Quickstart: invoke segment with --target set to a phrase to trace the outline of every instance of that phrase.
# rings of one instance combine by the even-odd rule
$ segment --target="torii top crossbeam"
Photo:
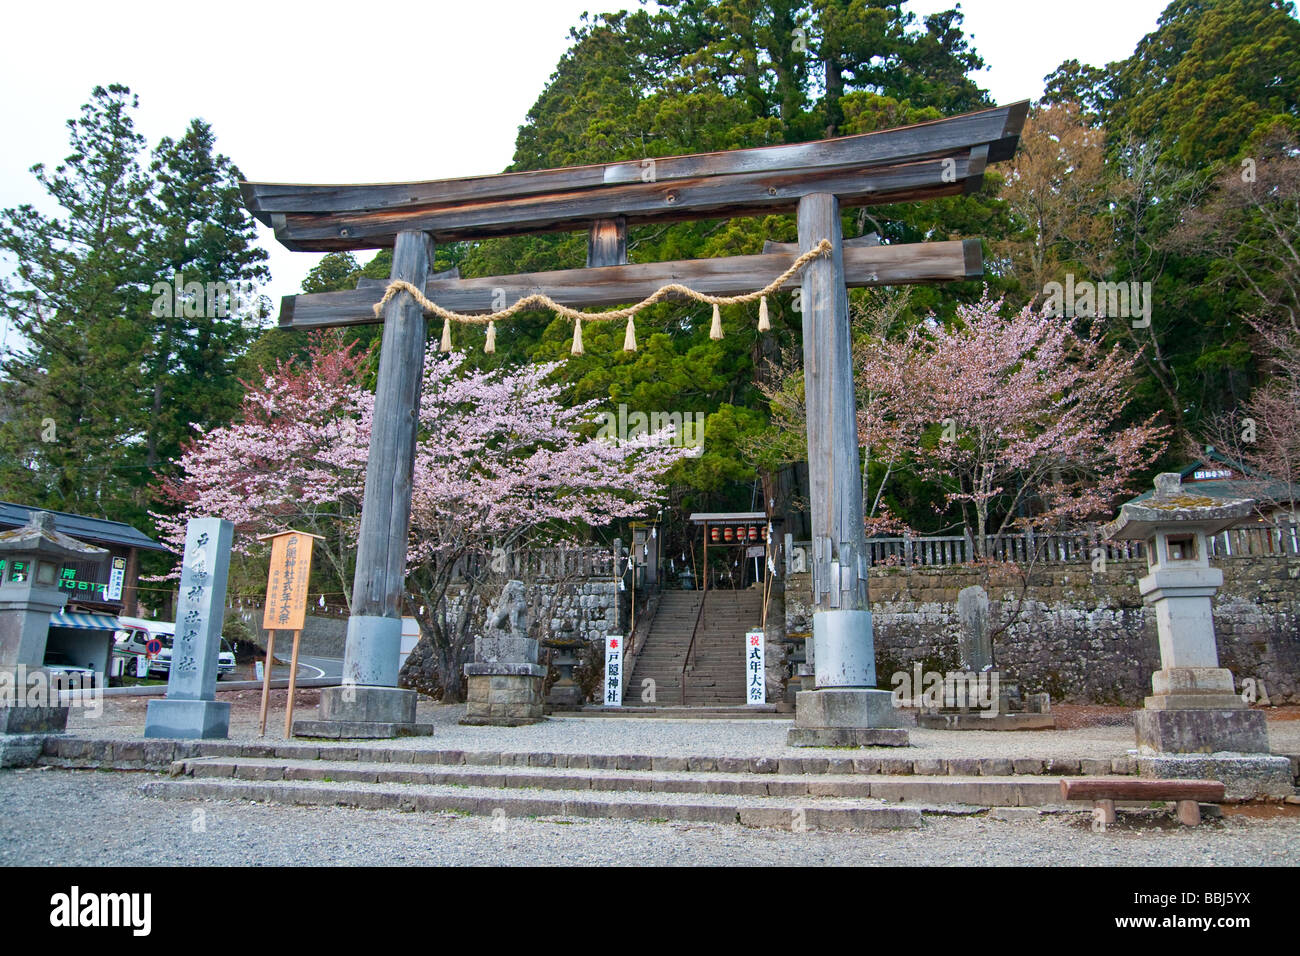
[[[1029,106],[1026,101],[885,131],[797,144],[424,182],[360,185],[242,184],[246,204],[288,250],[341,251],[393,246],[398,231],[419,229],[441,242],[546,231],[585,230],[592,221],[622,217],[630,224],[791,212],[801,197],[818,191],[835,194],[843,206],[912,200],[966,192],[979,187],[986,164],[1011,158]]]

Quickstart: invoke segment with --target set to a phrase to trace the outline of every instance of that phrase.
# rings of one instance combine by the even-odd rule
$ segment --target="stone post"
[[[222,739],[228,736],[230,703],[215,700],[221,632],[223,626],[233,524],[218,518],[201,518],[188,521],[180,581],[176,623],[166,699],[148,701],[145,737]]]

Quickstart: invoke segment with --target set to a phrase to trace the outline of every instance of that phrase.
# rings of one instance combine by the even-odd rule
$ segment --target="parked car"
[[[156,638],[162,646],[160,651],[149,663],[149,675],[165,677],[169,674],[175,625],[171,622],[161,622],[142,619],[118,617],[122,628],[116,632],[114,654],[126,661],[126,674],[135,675],[138,657],[146,655],[149,641]],[[236,666],[235,656],[228,642],[222,637],[218,657],[218,680],[232,673]]]
[[[62,652],[47,650],[44,660],[43,665],[56,683],[68,683],[72,681],[84,686],[94,680],[95,671],[93,667],[75,665]]]

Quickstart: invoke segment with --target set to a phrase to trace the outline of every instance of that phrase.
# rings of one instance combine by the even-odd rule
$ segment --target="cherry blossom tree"
[[[442,693],[443,699],[460,699],[464,664],[470,660],[476,597],[494,582],[493,559],[533,544],[571,541],[584,529],[644,514],[662,498],[662,475],[688,451],[667,432],[643,435],[631,441],[618,442],[584,436],[583,429],[595,417],[596,400],[569,406],[562,403],[563,383],[547,382],[562,363],[550,363],[489,371],[469,370],[463,353],[442,354],[431,348],[427,356],[420,422],[426,433],[417,450],[414,482],[411,548],[408,557],[408,585],[412,612],[420,622],[422,646],[411,657],[432,660],[438,683],[419,688]],[[421,681],[408,660],[408,682]],[[447,600],[453,581],[457,584],[455,602]]]
[[[663,473],[688,451],[667,434],[650,434],[625,443],[590,437],[596,401],[567,406],[561,401],[563,383],[548,383],[560,362],[484,371],[470,368],[463,353],[442,354],[431,346],[426,357],[413,483],[411,533],[407,558],[408,611],[420,621],[421,641],[412,658],[433,662],[416,685],[455,700],[462,694],[463,667],[472,653],[471,627],[484,588],[494,582],[493,558],[532,544],[570,542],[591,528],[645,513],[661,499]],[[181,457],[181,477],[160,487],[161,498],[181,506],[176,518],[161,518],[168,541],[183,542],[185,519],[199,514],[221,516],[236,524],[237,546],[248,554],[257,548],[256,537],[292,526],[324,535],[322,550],[350,605],[351,570],[364,485],[373,396],[360,385],[361,357],[319,337],[302,363],[284,363],[262,383],[249,385],[240,422],[199,435]]]
[[[337,579],[346,603],[350,607],[351,572],[364,483],[373,395],[360,386],[365,356],[343,343],[337,332],[314,332],[303,359],[280,363],[259,382],[243,382],[245,393],[236,423],[208,430],[195,426],[199,434],[183,448],[177,478],[165,478],[156,489],[156,499],[168,506],[168,513],[154,513],[162,538],[179,554],[183,549],[187,519],[198,516],[218,516],[235,524],[234,551],[252,557],[266,550],[257,537],[293,528],[321,535],[315,553]]]
[[[987,298],[958,308],[957,321],[948,327],[931,317],[902,336],[864,343],[855,352],[859,388],[872,399],[859,421],[861,445],[896,449],[903,442],[912,468],[924,479],[942,489],[944,504],[959,508],[965,525],[975,532],[977,550],[982,553],[986,535],[1004,533],[1013,527],[1056,528],[1107,515],[1135,477],[1151,466],[1163,448],[1167,430],[1152,419],[1123,425],[1138,357],[1105,349],[1098,338],[1079,331],[1072,321],[1040,315],[1028,306],[1011,316],[1003,316],[1000,302]]]

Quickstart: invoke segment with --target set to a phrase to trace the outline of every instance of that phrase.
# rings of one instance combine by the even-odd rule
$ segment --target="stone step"
[[[588,791],[503,790],[499,788],[427,784],[383,784],[202,778],[146,782],[140,789],[143,795],[163,799],[222,799],[311,806],[337,806],[422,812],[451,812],[490,816],[582,818],[712,823],[788,829],[856,830],[921,827],[921,809],[858,801],[816,801],[794,802],[726,795],[696,794],[687,799],[648,798],[640,792]]]
[[[1091,806],[1088,801],[1063,802],[1058,781],[978,777],[917,777],[723,773],[719,772],[604,770],[593,772],[560,768],[372,763],[358,761],[286,760],[275,758],[199,758],[175,762],[170,769],[174,777],[231,779],[264,782],[310,782],[354,784],[445,786],[482,789],[592,791],[621,794],[644,793],[742,796],[752,798],[800,798],[859,801],[868,799],[892,803],[981,807],[1040,806],[1044,807]]]
[[[647,754],[481,750],[467,751],[437,747],[437,738],[413,738],[406,742],[344,743],[293,741],[174,740],[50,735],[45,737],[40,764],[59,767],[125,770],[164,770],[176,761],[201,757],[285,759],[380,763],[518,767],[532,766],[600,770],[643,770],[770,774],[956,777],[1033,779],[1042,776],[1057,784],[1062,776],[1101,776],[1137,774],[1138,766],[1135,758],[962,757],[957,758],[860,752],[834,756],[700,755],[682,757]],[[739,706],[727,708],[659,708],[714,720],[744,716],[750,708]],[[624,707],[621,712],[654,713],[650,708]]]

